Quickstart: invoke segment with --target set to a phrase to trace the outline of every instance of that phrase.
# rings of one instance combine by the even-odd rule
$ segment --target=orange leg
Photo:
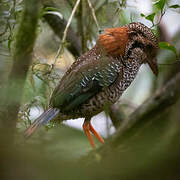
[[[84,132],[88,138],[89,141],[93,149],[95,147],[93,139],[91,133],[95,135],[98,140],[102,143],[104,143],[104,139],[97,133],[91,124],[90,121],[86,121],[86,119],[83,124],[83,128]]]
[[[101,143],[104,143],[104,139],[97,133],[89,121],[90,130],[96,137]]]

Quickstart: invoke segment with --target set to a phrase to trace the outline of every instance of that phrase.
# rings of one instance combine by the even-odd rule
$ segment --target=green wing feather
[[[102,90],[102,88],[105,88],[111,85],[116,79],[118,75],[117,68],[116,68],[112,65],[110,60],[109,57],[103,57],[103,61],[101,58],[97,61],[93,61],[91,56],[91,59],[87,59],[87,57],[85,61],[80,61],[80,63],[76,62],[72,65],[72,67],[68,73],[66,73],[60,82],[59,86],[56,88],[52,95],[50,105],[57,108],[61,109],[61,111],[70,111],[76,108],[80,105],[84,103],[89,99]]]

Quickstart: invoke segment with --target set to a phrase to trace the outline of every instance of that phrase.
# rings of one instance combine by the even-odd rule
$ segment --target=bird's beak
[[[158,70],[157,59],[152,59],[154,60],[150,60],[149,59],[148,64],[150,67],[152,71],[155,75],[156,76],[158,76]]]

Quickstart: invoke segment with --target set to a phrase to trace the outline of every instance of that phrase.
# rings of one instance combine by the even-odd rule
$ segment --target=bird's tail
[[[50,108],[47,110],[38,117],[25,131],[24,134],[25,137],[29,137],[32,133],[34,133],[35,130],[42,125],[46,124],[51,120],[56,117],[59,112],[59,110],[54,108]]]

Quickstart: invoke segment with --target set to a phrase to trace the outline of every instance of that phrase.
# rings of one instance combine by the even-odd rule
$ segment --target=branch
[[[92,15],[97,27],[99,33],[101,30],[99,24],[96,17],[94,8],[93,8],[90,0],[87,0],[88,2],[89,7],[91,11]]]
[[[71,15],[68,20],[67,24],[64,31],[62,41],[56,55],[54,59],[53,65],[55,65],[58,57],[59,57],[60,54],[62,54],[64,47],[64,46],[66,39],[67,34],[70,24],[75,13],[80,2],[80,0],[77,0],[75,5],[72,11]]]
[[[84,165],[91,167],[97,168],[99,167],[104,168],[111,169],[111,173],[113,172],[117,172],[117,166],[118,168],[118,174],[120,174],[119,178],[128,173],[133,178],[135,172],[144,171],[142,172],[148,171],[153,168],[158,169],[162,174],[158,173],[158,177],[164,174],[164,169],[161,167],[169,163],[168,158],[172,158],[171,153],[175,156],[179,154],[179,151],[176,151],[180,145],[179,140],[179,135],[180,131],[179,126],[179,116],[180,94],[179,96],[180,88],[180,72],[172,78],[163,88],[159,90],[143,104],[128,118],[122,123],[122,125],[112,137],[106,140],[106,143],[95,151],[90,153],[80,161]],[[175,147],[170,149],[171,143],[173,140]],[[133,165],[133,169],[131,169],[132,163]],[[162,164],[157,166],[157,163]]]
[[[130,117],[126,119],[122,125],[118,130],[116,134],[117,137],[121,136],[121,134],[132,127],[137,123],[143,119],[146,120],[146,118],[147,118],[153,115],[157,115],[162,111],[171,106],[175,104],[178,99],[178,97],[180,89],[180,85],[177,85],[178,81],[180,84],[180,73],[179,73],[174,77],[167,83],[165,85],[162,89],[159,90],[151,97],[136,110]]]
[[[58,16],[51,14],[46,14],[43,16],[44,18],[50,26],[57,36],[61,39],[66,26],[67,26],[67,21],[58,17]],[[67,33],[67,37],[66,37],[68,42],[70,42],[70,43],[67,48],[68,48],[71,53],[75,56],[80,56],[81,54],[82,47],[81,46],[81,38],[75,33],[71,27],[69,27]],[[44,8],[49,7],[56,7],[56,6],[52,1],[48,0],[49,1],[42,1]]]
[[[117,129],[122,125],[123,121],[125,121],[129,115],[127,114],[130,114],[136,110],[137,109],[137,105],[133,104],[129,101],[128,100],[124,100],[117,103],[116,103],[110,106],[108,113],[108,114],[110,117],[112,121],[114,127]],[[125,112],[125,108],[126,110],[128,112]]]

